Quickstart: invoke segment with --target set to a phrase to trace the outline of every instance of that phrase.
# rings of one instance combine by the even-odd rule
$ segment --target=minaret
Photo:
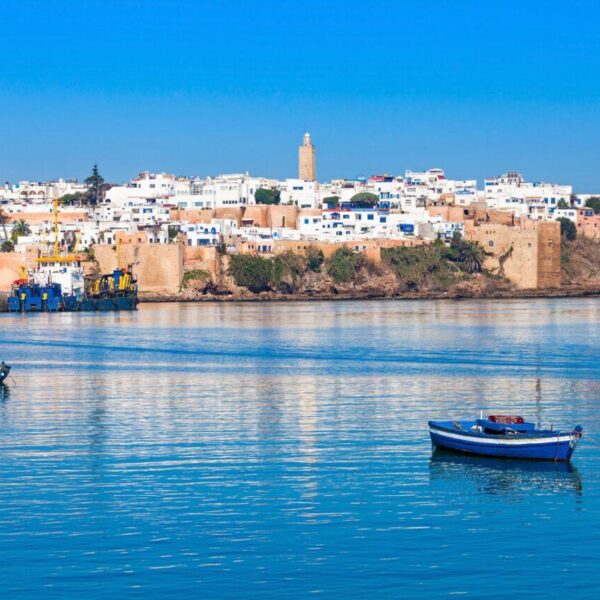
[[[299,178],[306,181],[316,181],[316,149],[311,141],[311,137],[309,133],[305,133],[303,145],[299,147]]]

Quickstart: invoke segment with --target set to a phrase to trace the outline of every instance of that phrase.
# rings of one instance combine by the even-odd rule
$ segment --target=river
[[[600,448],[589,436],[600,440],[600,299],[593,299],[469,301],[377,301],[142,305],[137,313],[0,315],[0,357],[13,365],[12,377],[0,395],[0,580],[5,598],[294,598],[312,596],[352,598],[432,598],[464,595],[475,598],[595,596],[600,592]],[[535,422],[564,428],[581,423],[585,433],[571,466],[468,459],[432,453],[426,427],[427,419],[477,416],[479,411],[520,414]]]

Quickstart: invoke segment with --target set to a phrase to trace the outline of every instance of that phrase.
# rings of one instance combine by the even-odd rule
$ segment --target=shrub
[[[453,265],[448,255],[449,250],[442,244],[429,244],[413,247],[398,247],[386,249],[382,249],[382,258],[392,269],[404,285],[409,289],[418,289],[425,286],[434,287],[445,287],[457,281],[458,270],[457,266]],[[455,253],[456,250],[449,249]]]
[[[232,255],[230,261],[230,272],[238,286],[245,287],[254,293],[258,293],[262,291],[267,291],[271,289],[271,283],[273,272],[273,264],[271,260],[259,256],[249,255]]]
[[[600,197],[594,196],[593,196],[586,200],[585,205],[587,207],[593,209],[595,213],[600,213]]]
[[[350,201],[352,207],[357,208],[372,208],[377,205],[379,199],[377,195],[367,192],[361,192],[353,196]]]
[[[327,205],[328,208],[334,208],[338,206],[339,204],[339,200],[340,200],[339,196],[331,196],[323,199],[323,204]]]
[[[201,281],[205,281],[211,278],[210,273],[207,271],[199,269],[196,269],[185,272],[182,280],[181,287],[182,289],[186,289],[189,285],[190,281],[197,280]]]
[[[307,270],[317,273],[321,272],[321,268],[324,261],[324,257],[323,252],[319,249],[309,246],[306,251]]]
[[[335,251],[328,261],[327,272],[331,276],[335,283],[346,283],[352,281],[358,271],[363,265],[365,261],[363,256],[354,252],[346,247],[341,247]]]
[[[301,256],[296,254],[291,251],[288,251],[276,256],[272,262],[272,276],[274,285],[278,291],[285,293],[292,293],[296,291],[301,280],[306,270],[306,263]]]
[[[255,199],[257,204],[273,204],[278,205],[281,199],[280,197],[281,195],[279,190],[278,190],[260,188],[255,191]]]
[[[567,240],[572,241],[576,239],[577,235],[577,231],[575,223],[569,219],[564,217],[557,220],[560,224],[561,236]]]
[[[13,252],[15,248],[14,243],[10,240],[7,240],[3,241],[1,246],[0,249],[1,252],[8,253]]]

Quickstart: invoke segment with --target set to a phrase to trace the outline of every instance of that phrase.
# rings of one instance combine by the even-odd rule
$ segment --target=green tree
[[[312,246],[308,246],[306,251],[307,269],[310,271],[317,273],[321,272],[321,268],[323,264],[324,260],[324,256],[323,251]]]
[[[91,175],[85,179],[85,183],[88,187],[88,200],[90,204],[95,205],[99,203],[101,199],[102,191],[102,187],[104,183],[104,178],[100,175],[97,164],[94,164]]]
[[[281,194],[279,190],[268,189],[262,188],[258,188],[255,193],[255,199],[257,204],[276,205],[280,204],[281,198]]]
[[[561,198],[557,204],[557,208],[564,209],[571,208],[571,205]]]
[[[31,232],[29,225],[24,219],[18,219],[13,225],[11,231],[11,239],[15,244],[20,236],[28,236]]]
[[[567,240],[572,241],[576,239],[577,233],[576,225],[570,219],[566,218],[561,218],[557,220],[560,224],[561,236]]]
[[[180,225],[170,224],[168,226],[168,236],[169,242],[172,242],[177,239],[178,234],[179,236],[180,230]]]
[[[1,245],[0,247],[0,251],[5,253],[9,252],[13,252],[15,248],[14,243],[10,240],[4,240]]]
[[[85,204],[87,199],[87,194],[80,192],[71,193],[63,195],[60,199],[60,203],[65,206],[72,206]]]
[[[233,255],[230,259],[230,273],[238,286],[245,287],[254,293],[258,293],[262,291],[267,291],[271,289],[271,282],[273,274],[273,265],[271,260],[259,256],[251,255]]]
[[[594,196],[586,200],[585,205],[588,209],[589,208],[593,209],[595,213],[600,213],[600,197]]]
[[[480,273],[482,270],[484,258],[484,251],[478,243],[473,241],[465,241],[465,242],[459,252],[459,256],[458,261],[463,271],[470,274],[476,273]]]
[[[351,206],[355,208],[372,208],[377,205],[379,200],[377,195],[367,192],[362,192],[354,195],[350,200]]]
[[[337,249],[328,261],[327,272],[331,276],[335,283],[346,283],[352,281],[358,271],[365,261],[363,256],[354,252],[345,246]]]

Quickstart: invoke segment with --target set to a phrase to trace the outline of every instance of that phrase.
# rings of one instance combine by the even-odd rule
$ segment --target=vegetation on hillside
[[[270,290],[271,288],[273,273],[273,260],[254,255],[232,255],[230,261],[230,272],[237,286],[248,288],[252,293],[257,293]]]
[[[316,273],[320,273],[323,264],[325,259],[322,250],[309,246],[306,252],[307,264],[307,269],[312,272]]]
[[[588,284],[600,285],[600,240],[594,240],[584,236],[580,236],[573,240],[563,240],[561,251],[561,262],[563,279],[564,283],[577,285]]]
[[[327,272],[336,284],[352,282],[361,267],[365,265],[365,259],[363,255],[355,252],[344,246],[335,251],[327,262]]]
[[[181,289],[187,289],[192,281],[200,281],[204,282],[210,280],[211,276],[209,272],[205,270],[196,269],[185,272],[181,284]]]
[[[254,255],[232,255],[230,261],[230,273],[237,285],[246,288],[254,293],[273,291],[287,294],[296,293],[305,281],[305,276],[308,272],[315,273],[322,273],[324,267],[327,275],[336,283],[349,283],[355,280],[358,273],[366,263],[364,256],[345,247],[339,248],[329,259],[325,259],[322,250],[310,247],[304,255],[288,251],[271,258],[267,258]]]
[[[485,253],[479,245],[456,237],[449,246],[441,242],[413,247],[400,247],[382,250],[383,265],[376,267],[365,255],[346,246],[340,246],[327,260],[319,249],[310,246],[304,254],[289,251],[273,257],[266,257],[254,255],[231,255],[229,272],[237,285],[256,293],[267,291],[292,294],[314,286],[350,288],[364,284],[373,285],[391,285],[401,290],[442,290],[468,279],[473,275],[482,272]]]
[[[465,240],[456,235],[448,247],[439,240],[435,243],[411,247],[401,247],[382,249],[382,258],[392,269],[405,289],[416,290],[425,288],[438,289],[446,288],[462,280],[467,276],[483,272],[484,250],[475,242]]]
[[[563,240],[572,241],[576,239],[577,235],[577,231],[575,223],[571,220],[565,217],[557,219],[560,224],[561,235]]]

